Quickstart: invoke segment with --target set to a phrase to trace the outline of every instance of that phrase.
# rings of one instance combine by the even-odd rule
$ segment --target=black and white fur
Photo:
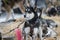
[[[27,7],[26,9],[26,13],[25,18],[26,16],[27,20],[25,23],[24,27],[24,31],[26,36],[26,40],[29,40],[27,38],[29,34],[32,38],[30,39],[34,38],[32,39],[34,40],[38,33],[39,23],[40,23],[38,17],[37,13],[36,13],[32,7]]]

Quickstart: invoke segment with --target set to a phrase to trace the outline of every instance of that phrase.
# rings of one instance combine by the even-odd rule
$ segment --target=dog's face
[[[34,14],[31,10],[30,7],[27,7],[26,10],[26,16],[27,20],[29,20],[33,18],[34,18]]]

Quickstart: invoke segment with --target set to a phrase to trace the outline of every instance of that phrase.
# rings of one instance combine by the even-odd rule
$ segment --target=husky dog
[[[37,13],[36,13],[32,7],[27,7],[26,10],[25,16],[24,16],[27,20],[25,23],[23,30],[24,29],[25,36],[28,37],[28,35],[30,35],[34,40],[36,36],[37,38],[38,33],[39,23],[40,23],[38,17]],[[27,40],[27,38],[25,39]]]

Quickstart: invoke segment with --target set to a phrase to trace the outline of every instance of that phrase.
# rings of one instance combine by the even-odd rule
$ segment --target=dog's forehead
[[[26,8],[26,11],[30,10],[30,8]]]

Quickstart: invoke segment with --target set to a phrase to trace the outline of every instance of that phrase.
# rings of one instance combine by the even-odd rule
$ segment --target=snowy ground
[[[7,18],[6,12],[4,15],[3,13],[0,17],[0,22],[5,22],[6,20],[6,16]],[[23,15],[21,14],[14,14],[14,18],[17,19],[23,17]],[[13,19],[11,15],[10,16],[9,20],[12,19]]]

